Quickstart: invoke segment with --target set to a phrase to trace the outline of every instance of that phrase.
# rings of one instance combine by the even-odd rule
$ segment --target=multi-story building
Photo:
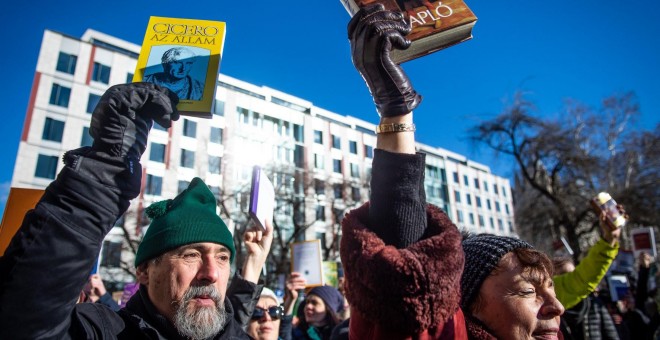
[[[183,117],[166,130],[155,124],[142,160],[144,175],[141,193],[105,240],[102,261],[106,275],[122,275],[121,263],[132,263],[129,241],[134,245],[149,223],[142,210],[152,202],[175,196],[195,177],[203,178],[219,199],[219,211],[226,219],[230,228],[240,232],[247,224],[247,203],[253,165],[262,165],[274,182],[277,192],[276,224],[283,240],[321,239],[326,258],[337,259],[340,234],[339,223],[344,213],[367,200],[373,153],[376,141],[373,124],[322,109],[303,99],[263,86],[257,86],[220,74],[216,94],[216,108],[211,119]],[[62,166],[60,159],[66,150],[91,145],[89,130],[91,113],[105,90],[111,85],[131,81],[140,46],[91,30],[77,38],[47,30],[44,34],[11,186],[39,188],[47,186]],[[427,154],[425,183],[428,201],[443,208],[457,225],[465,229],[506,235],[514,233],[511,191],[508,179],[493,175],[488,167],[441,148],[418,144],[418,150]],[[287,257],[284,249],[274,249],[275,256]]]

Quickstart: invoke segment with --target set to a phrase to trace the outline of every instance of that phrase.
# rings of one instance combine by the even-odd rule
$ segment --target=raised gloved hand
[[[90,133],[94,140],[92,147],[93,150],[105,153],[112,157],[116,157],[139,160],[146,148],[147,138],[154,121],[164,127],[169,128],[172,121],[178,120],[179,116],[176,106],[179,100],[175,93],[166,88],[149,83],[132,83],[112,86],[104,94],[101,98],[93,113],[90,128]]]
[[[411,31],[411,27],[405,20],[402,13],[385,10],[382,4],[373,4],[364,7],[352,18],[348,25],[348,33],[351,45],[353,63],[364,79],[372,95],[378,111],[381,116],[388,117],[403,115],[408,113],[418,106],[422,98],[413,88],[402,68],[391,60],[390,53],[393,48],[400,49],[407,49],[412,43],[404,37]]]

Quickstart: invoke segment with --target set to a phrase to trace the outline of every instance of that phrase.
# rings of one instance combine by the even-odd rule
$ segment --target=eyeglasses
[[[252,315],[252,319],[254,320],[258,320],[264,317],[267,312],[272,320],[279,320],[283,315],[283,308],[280,306],[273,306],[266,309],[264,309],[259,307],[255,307],[255,308]]]

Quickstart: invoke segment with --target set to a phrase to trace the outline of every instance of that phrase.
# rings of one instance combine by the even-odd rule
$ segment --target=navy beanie
[[[331,286],[318,286],[311,289],[307,295],[315,295],[321,298],[328,308],[332,310],[336,313],[342,312],[344,305],[344,299],[341,293],[335,288]]]
[[[484,281],[496,267],[503,256],[515,249],[526,248],[533,248],[530,244],[517,238],[493,235],[489,234],[481,234],[483,235],[469,236],[463,241],[462,245],[465,256],[464,270],[461,279],[461,306],[466,313],[478,294],[481,286]]]

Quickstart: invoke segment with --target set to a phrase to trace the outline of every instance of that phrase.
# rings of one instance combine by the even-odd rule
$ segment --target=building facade
[[[103,273],[119,281],[129,281],[127,264],[132,263],[134,248],[149,222],[142,211],[153,202],[175,196],[195,177],[201,177],[218,197],[219,211],[231,229],[239,233],[248,225],[247,208],[252,169],[256,164],[264,168],[276,187],[277,205],[275,220],[279,238],[285,241],[273,248],[273,255],[287,261],[287,241],[321,239],[324,257],[334,261],[339,258],[340,220],[347,211],[367,201],[373,153],[376,144],[375,125],[355,118],[327,111],[306,100],[263,86],[257,86],[220,74],[215,97],[216,105],[212,119],[200,119],[183,116],[167,130],[155,124],[142,160],[144,174],[141,193],[105,240],[102,257]],[[140,46],[91,30],[78,38],[47,30],[44,34],[12,179],[12,187],[44,188],[52,181],[62,166],[60,161],[64,151],[92,144],[89,129],[91,113],[106,89],[112,85],[131,81]],[[425,183],[428,201],[443,208],[460,228],[478,232],[510,235],[515,233],[510,184],[507,179],[492,174],[487,166],[470,161],[465,157],[440,148],[418,143],[418,150],[427,154]],[[273,271],[284,268],[280,262],[273,264]]]

